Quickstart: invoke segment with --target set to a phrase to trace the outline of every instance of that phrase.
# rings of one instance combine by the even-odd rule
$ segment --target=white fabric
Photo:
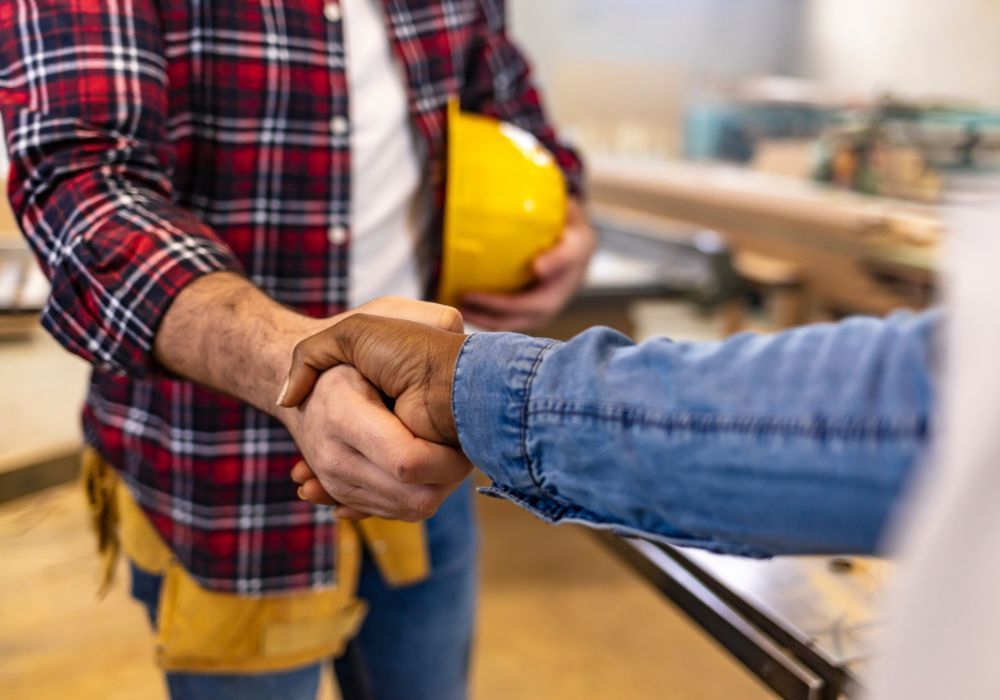
[[[903,519],[900,577],[889,614],[892,622],[871,687],[873,697],[882,700],[910,698],[995,698],[1000,692],[1000,539],[1000,302],[1000,276],[996,275],[1000,254],[1000,207],[995,202],[981,201],[952,210],[947,219],[951,239],[950,272],[946,281],[948,317],[942,411],[936,455],[907,518]]]
[[[6,141],[4,135],[3,126],[0,122],[0,178],[6,178],[9,171],[10,163],[6,151]]]
[[[350,109],[352,164],[352,211],[349,300],[352,307],[380,296],[391,295],[419,298],[423,290],[422,271],[423,237],[426,231],[426,195],[422,190],[422,160],[410,121],[403,68],[394,58],[380,4],[375,0],[341,0],[341,17],[344,24]]]

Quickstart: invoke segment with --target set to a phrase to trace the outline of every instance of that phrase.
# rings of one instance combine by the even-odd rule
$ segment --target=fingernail
[[[289,388],[290,379],[286,378],[282,389],[276,402],[277,406],[282,406],[285,398],[288,392]]]
[[[307,500],[305,495],[304,492],[304,487],[299,487],[297,490],[297,494],[300,499],[304,501]]]

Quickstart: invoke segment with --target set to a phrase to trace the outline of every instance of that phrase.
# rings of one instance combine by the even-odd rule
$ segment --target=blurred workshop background
[[[974,194],[979,175],[1000,166],[1000,2],[986,0],[509,0],[511,30],[535,63],[553,118],[588,157],[591,213],[602,237],[584,292],[547,334],[564,338],[595,323],[614,326],[637,338],[663,334],[677,338],[715,339],[744,329],[766,332],[812,321],[926,306],[935,299],[940,244],[947,236],[936,207],[947,198]],[[879,596],[892,571],[889,562],[816,558],[754,562],[626,543],[571,527],[547,528],[507,504],[479,498],[485,551],[474,675],[475,698],[682,698],[834,697],[862,686],[880,625]],[[0,209],[0,662],[0,698],[161,698],[165,694],[139,607],[129,599],[122,578],[104,601],[96,598],[98,564],[76,478],[81,442],[79,415],[88,369],[42,332],[36,319],[47,292],[4,202]]]

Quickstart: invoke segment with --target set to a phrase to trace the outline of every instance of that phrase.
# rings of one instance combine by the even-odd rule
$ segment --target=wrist
[[[294,352],[297,345],[304,340],[324,330],[336,321],[328,318],[317,319],[289,311],[286,316],[277,324],[275,335],[269,344],[269,350],[262,354],[262,374],[273,378],[267,392],[268,402],[264,409],[283,422],[287,427],[292,428],[301,415],[301,411],[299,407],[287,408],[278,405],[287,387],[287,382]]]
[[[431,379],[429,384],[427,397],[428,409],[434,427],[444,443],[459,446],[459,437],[454,414],[453,393],[454,379],[458,360],[468,336],[460,334],[450,334],[452,337],[443,355],[443,359],[437,363],[430,375]]]
[[[278,304],[244,277],[232,273],[220,272],[206,275],[193,282],[180,292],[163,318],[154,342],[156,358],[167,371],[239,399],[263,411],[279,416],[275,403],[288,373],[294,348],[297,343],[329,325],[332,320],[310,318]]]

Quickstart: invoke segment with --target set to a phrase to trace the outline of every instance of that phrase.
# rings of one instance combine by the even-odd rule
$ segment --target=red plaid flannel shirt
[[[250,594],[333,583],[336,556],[331,515],[298,500],[288,474],[299,456],[282,424],[244,404],[198,386],[159,375],[150,352],[157,326],[176,293],[198,276],[218,270],[240,270],[276,300],[318,318],[343,311],[347,298],[349,241],[330,233],[350,228],[350,136],[336,126],[349,116],[342,25],[320,0],[3,0],[0,4],[0,103],[12,165],[9,194],[16,216],[53,286],[42,323],[63,345],[95,365],[83,421],[88,442],[120,470],[135,497],[186,569],[208,588]],[[506,119],[534,133],[554,151],[577,190],[581,166],[573,153],[560,145],[545,120],[525,60],[506,36],[503,0],[383,0],[389,39],[405,69],[412,119],[429,153],[427,174],[440,192],[445,150],[446,101],[457,94],[466,109]]]

